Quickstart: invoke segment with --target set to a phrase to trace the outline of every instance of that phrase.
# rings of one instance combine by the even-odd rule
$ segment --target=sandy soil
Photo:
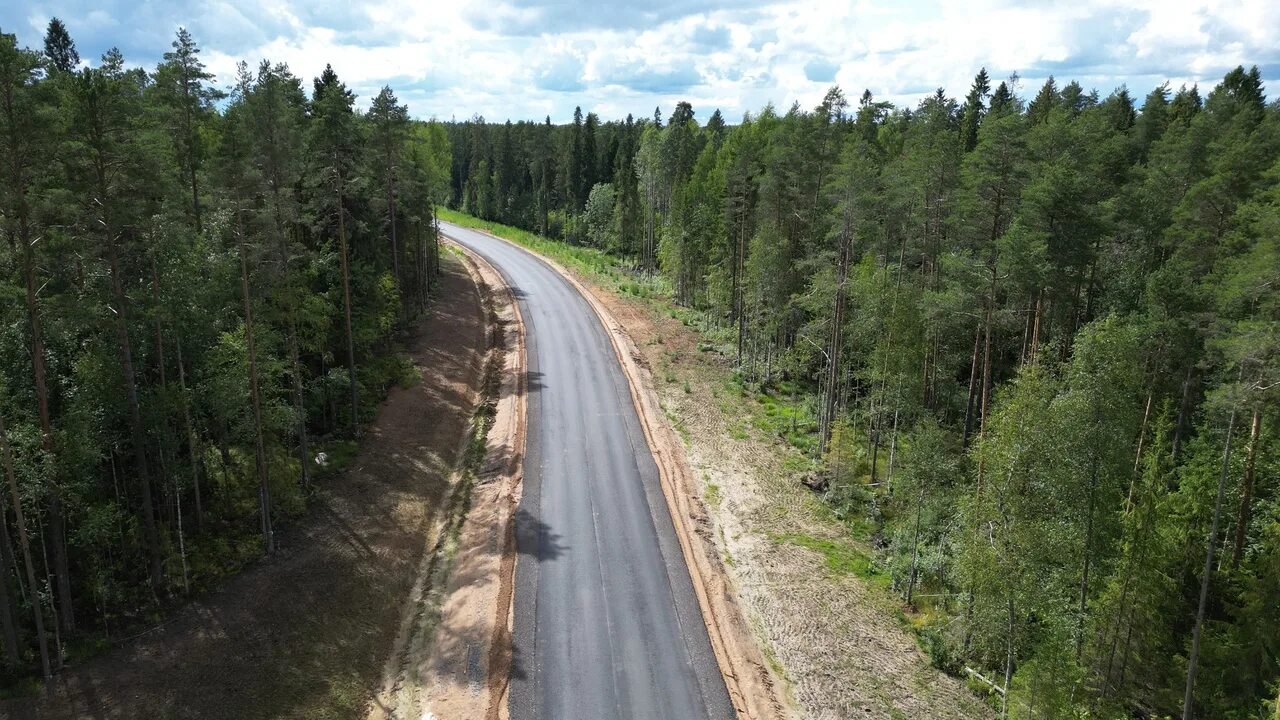
[[[482,258],[453,243],[449,245],[465,255],[468,269],[483,295],[492,330],[484,399],[493,413],[479,467],[465,468],[470,494],[466,513],[449,537],[443,571],[448,578],[438,599],[422,611],[411,609],[410,627],[401,636],[422,639],[405,643],[389,663],[383,689],[367,720],[416,720],[427,717],[449,720],[479,719],[504,720],[507,716],[507,693],[512,662],[511,630],[516,556],[514,522],[520,496],[524,452],[527,394],[523,324],[514,296],[498,272]]]
[[[229,580],[220,590],[193,602],[160,627],[81,666],[65,670],[42,698],[0,703],[0,716],[19,718],[227,718],[350,718],[362,715],[380,681],[405,602],[435,541],[452,488],[452,471],[472,417],[486,344],[486,325],[477,288],[457,260],[446,262],[440,299],[414,330],[408,350],[423,379],[410,388],[393,390],[366,435],[361,452],[348,471],[324,484],[312,513],[279,534],[280,552]]]

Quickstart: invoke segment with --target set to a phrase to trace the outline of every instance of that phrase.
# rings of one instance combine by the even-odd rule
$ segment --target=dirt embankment
[[[511,631],[516,556],[514,520],[520,497],[524,451],[527,395],[525,364],[524,327],[514,296],[497,271],[479,256],[451,243],[464,256],[469,271],[480,289],[490,321],[491,335],[486,375],[487,428],[462,474],[469,498],[444,540],[434,596],[408,608],[396,651],[388,663],[382,688],[367,720],[415,720],[431,717],[447,720],[507,720],[507,693],[512,661]]]
[[[257,718],[348,719],[362,715],[381,679],[403,609],[424,559],[435,546],[450,497],[455,493],[453,470],[473,415],[488,341],[479,291],[459,261],[445,263],[439,299],[413,331],[408,350],[422,380],[409,388],[394,388],[363,440],[361,452],[346,472],[322,484],[313,513],[280,533],[278,554],[231,579],[218,591],[191,603],[163,625],[80,666],[66,669],[41,698],[0,703],[0,715],[16,718],[188,718],[242,720]]]

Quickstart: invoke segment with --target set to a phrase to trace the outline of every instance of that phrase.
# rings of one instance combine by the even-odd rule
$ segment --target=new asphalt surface
[[[516,522],[518,558],[514,607],[514,653],[510,705],[512,720],[718,720],[735,716],[691,584],[659,482],[657,470],[610,339],[590,305],[569,282],[533,254],[488,235],[443,222],[443,233],[486,258],[503,276],[516,294],[525,325],[529,392],[523,495]]]

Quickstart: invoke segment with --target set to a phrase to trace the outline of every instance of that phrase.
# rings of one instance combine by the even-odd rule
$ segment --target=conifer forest
[[[963,97],[939,90],[913,105],[893,104],[859,88],[832,86],[817,106],[763,107],[739,117],[683,102],[616,118],[577,108],[571,119],[414,119],[391,87],[359,99],[332,67],[309,79],[274,61],[242,62],[235,77],[213,77],[192,34],[180,28],[158,66],[141,68],[115,50],[83,59],[65,25],[54,17],[39,48],[0,31],[0,683],[43,677],[144,628],[276,550],[277,529],[309,513],[315,486],[357,451],[384,395],[414,372],[400,350],[404,336],[440,293],[439,207],[602,253],[624,273],[694,318],[745,394],[784,397],[800,409],[781,436],[808,460],[792,479],[815,492],[871,557],[931,665],[992,694],[993,711],[1015,718],[1280,718],[1280,108],[1256,65],[1233,68],[1215,84],[1091,88],[1061,76],[1032,86],[979,69]]]
[[[701,311],[747,384],[777,392],[811,394],[810,414],[794,436],[822,466],[813,483],[854,529],[869,536],[904,605],[937,618],[922,630],[933,663],[958,674],[968,668],[1009,689],[1007,711],[1014,717],[1178,717],[1192,701],[1205,718],[1256,718],[1275,702],[1280,671],[1280,457],[1275,443],[1280,384],[1280,105],[1269,101],[1258,69],[1240,67],[1211,88],[1157,86],[1138,98],[1124,87],[1105,95],[1070,81],[1026,89],[980,70],[963,99],[938,92],[913,107],[896,107],[865,93],[853,100],[834,87],[817,107],[764,108],[733,123],[713,109],[702,122],[689,104],[618,122],[575,111],[572,124],[451,122],[452,204],[470,214],[617,254],[638,273],[659,273],[677,303]]]
[[[274,551],[275,526],[302,512],[314,477],[326,472],[325,458],[347,455],[384,392],[408,370],[392,349],[398,333],[431,297],[438,262],[433,203],[447,191],[449,152],[442,125],[412,121],[389,87],[363,108],[332,69],[306,83],[281,64],[242,65],[229,93],[215,88],[193,36],[180,29],[162,63],[153,69],[130,68],[115,50],[81,68],[77,48],[60,21],[53,19],[42,49],[18,47],[14,35],[0,34],[1,266],[0,433],[5,501],[0,539],[0,623],[6,672],[53,673],[81,645],[125,631],[237,568]]]

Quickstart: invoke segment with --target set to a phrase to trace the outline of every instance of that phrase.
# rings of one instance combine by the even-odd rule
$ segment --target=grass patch
[[[320,478],[333,476],[342,472],[357,457],[360,448],[356,441],[347,439],[332,439],[315,445],[315,454],[324,453],[326,457],[326,463],[322,465],[316,465],[312,471],[313,477]]]
[[[443,207],[437,207],[437,213],[441,219],[460,226],[487,231],[539,253],[598,282],[616,292],[645,299],[670,297],[669,287],[660,276],[636,271],[635,263],[609,254],[599,249],[575,245],[546,238],[523,229],[483,220]]]
[[[772,540],[776,543],[787,543],[811,550],[822,555],[831,574],[836,575],[853,575],[868,581],[874,585],[885,589],[889,587],[890,578],[879,567],[869,555],[849,542],[845,541],[816,538],[802,533],[786,533],[773,536]]]
[[[705,486],[703,497],[707,505],[713,508],[718,508],[723,498],[720,486],[712,482],[707,482]]]

